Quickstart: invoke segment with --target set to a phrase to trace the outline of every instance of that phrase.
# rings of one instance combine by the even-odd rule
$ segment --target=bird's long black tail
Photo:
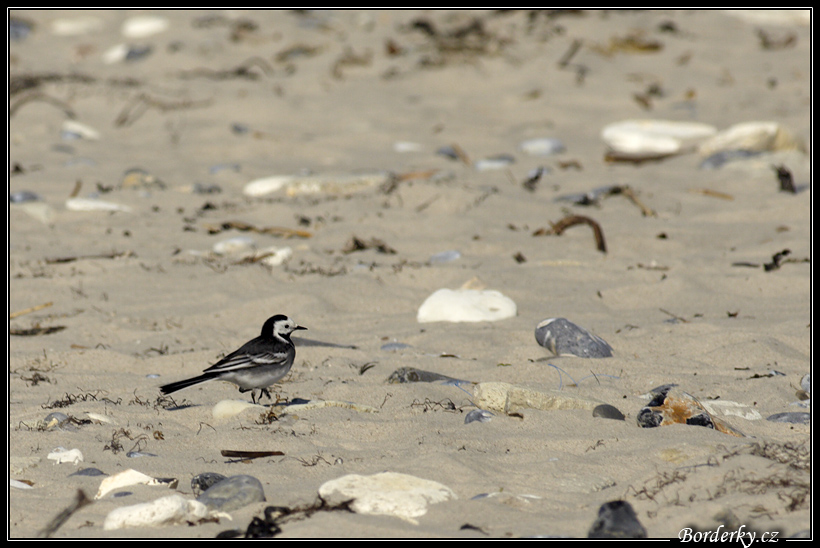
[[[160,391],[164,394],[170,394],[177,391],[206,381],[213,380],[215,376],[207,374],[204,374],[197,377],[191,378],[161,386]]]

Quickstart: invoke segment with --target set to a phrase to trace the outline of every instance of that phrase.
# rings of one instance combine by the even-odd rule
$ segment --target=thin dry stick
[[[631,188],[627,186],[623,186],[621,189],[621,193],[625,195],[628,198],[636,205],[641,209],[643,216],[649,216],[653,217],[657,215],[652,209],[647,206],[638,198],[636,194]]]
[[[40,538],[49,538],[75,513],[83,507],[93,503],[93,500],[89,498],[82,490],[78,490],[73,502],[48,523],[37,535]]]
[[[46,308],[51,306],[54,304],[51,302],[41,304],[14,312],[9,314],[9,319],[13,319],[18,317],[24,315]]]

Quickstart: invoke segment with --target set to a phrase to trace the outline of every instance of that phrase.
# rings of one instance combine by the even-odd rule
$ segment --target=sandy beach
[[[604,502],[627,501],[650,538],[678,538],[683,529],[810,537],[811,422],[768,420],[780,413],[810,413],[811,326],[811,26],[804,12],[642,11],[241,11],[12,11],[10,47],[8,306],[10,314],[8,404],[8,538],[213,538],[229,530],[241,535],[270,505],[292,509],[276,538],[463,538],[586,537]],[[290,374],[270,391],[282,402],[308,406],[247,409],[233,416],[214,416],[215,405],[226,400],[251,401],[232,384],[213,381],[163,397],[157,387],[195,375],[252,338],[273,314],[286,314],[309,330],[295,333],[296,359]],[[718,134],[741,123],[768,123],[788,138],[739,156],[729,146],[719,167],[707,168],[702,138],[671,153],[618,154],[602,138],[603,129],[628,119],[709,125]],[[112,511],[174,494],[194,500],[191,479],[204,472],[255,477],[266,499],[207,520],[109,530],[102,525]],[[445,485],[451,496],[412,519],[316,506],[322,484],[352,474],[368,476],[386,471]],[[615,406],[626,420],[597,417],[587,407],[493,412],[488,422],[465,422],[481,383],[503,383]],[[516,304],[514,315],[495,321],[417,321],[419,308],[437,289],[494,289]],[[674,383],[742,437],[688,423],[641,428],[636,419],[653,388]],[[611,344],[614,356],[601,359],[556,356],[535,341],[535,326],[547,318],[566,318]],[[82,507],[52,530],[48,524],[82,492],[93,500],[103,479],[130,469],[175,483],[130,485]],[[402,367],[458,378],[467,383],[387,382]],[[605,239],[605,252],[584,223],[555,234],[556,223],[574,215],[593,220]],[[57,448],[78,449],[83,461],[58,463],[48,456]],[[222,451],[269,451],[270,455],[249,459],[225,456]],[[68,416],[59,426],[44,421],[53,412]],[[549,153],[525,145],[561,144]],[[605,188],[588,201],[571,197]],[[75,475],[92,467],[104,476]]]

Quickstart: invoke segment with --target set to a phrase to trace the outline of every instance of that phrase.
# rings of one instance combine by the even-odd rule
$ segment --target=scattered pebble
[[[28,20],[10,15],[9,20],[9,38],[14,41],[24,41],[34,30],[35,24]]]
[[[450,488],[437,482],[395,472],[383,472],[370,476],[352,474],[326,482],[319,489],[319,495],[328,504],[332,505],[351,500],[350,508],[357,513],[377,515],[388,515],[398,517],[415,524],[417,518],[426,514],[430,505],[458,498]]]
[[[247,475],[236,475],[224,479],[214,484],[198,497],[197,501],[203,504],[211,511],[216,510],[224,512],[231,512],[257,502],[262,502],[266,500],[262,484],[257,478]]]
[[[743,150],[721,150],[710,155],[701,162],[699,168],[703,170],[712,170],[721,168],[727,163],[739,160],[747,159],[751,157],[757,156],[762,153],[757,151]]]
[[[461,257],[461,253],[456,250],[447,250],[435,254],[431,256],[428,260],[430,264],[441,264],[457,260]]]
[[[565,151],[565,145],[561,140],[554,138],[534,138],[519,143],[518,149],[527,154],[535,156],[546,156],[559,153]]]
[[[126,457],[129,458],[152,457],[157,457],[158,455],[152,453],[141,451],[130,451],[126,453]]]
[[[154,175],[140,168],[133,168],[126,170],[120,184],[120,189],[153,190],[164,190],[166,186],[164,182]]]
[[[564,318],[551,318],[541,322],[536,326],[535,335],[538,344],[548,349],[557,356],[570,356],[586,358],[606,358],[612,356],[612,347],[599,337],[576,325]]]
[[[624,421],[625,417],[622,412],[615,407],[609,404],[602,404],[595,407],[592,412],[592,417],[597,417]]]
[[[148,15],[131,17],[122,22],[121,33],[124,37],[131,39],[136,39],[143,38],[164,32],[170,27],[170,22],[164,17]]]
[[[487,171],[507,168],[515,162],[515,159],[512,155],[502,154],[491,157],[478,160],[474,163],[473,167],[478,171]]]
[[[89,16],[80,16],[71,18],[60,18],[54,19],[51,23],[51,31],[54,35],[61,36],[78,36],[88,34],[102,30],[104,26],[103,20],[97,17]]]
[[[627,501],[617,500],[605,503],[599,508],[598,515],[588,533],[588,538],[647,538],[647,531],[639,521],[633,508]]]
[[[213,252],[219,255],[236,255],[253,252],[255,248],[255,243],[253,239],[247,236],[237,236],[215,243],[212,248]]]
[[[130,207],[114,203],[92,198],[69,198],[65,204],[67,209],[74,211],[92,211],[115,212],[129,212],[131,211]]]
[[[83,124],[74,120],[65,120],[62,125],[61,132],[62,139],[67,140],[75,140],[79,139],[90,140],[99,140],[101,136],[97,130],[85,124]]]
[[[696,398],[673,385],[666,385],[653,389],[650,393],[652,398],[649,404],[638,411],[637,420],[639,426],[646,428],[679,424],[695,425],[713,429],[738,437],[746,437],[742,433],[712,415]]]
[[[393,144],[393,150],[398,153],[403,153],[418,152],[422,150],[422,145],[418,143],[405,141],[398,141]]]
[[[439,289],[427,298],[417,311],[417,322],[422,323],[445,321],[450,322],[475,322],[496,321],[516,316],[517,312],[517,305],[512,300],[495,290],[481,290],[460,288],[456,290],[444,289]]]
[[[586,192],[569,194],[556,197],[555,202],[569,202],[578,205],[592,205],[597,203],[600,197],[605,196],[620,188],[618,185],[606,185]]]
[[[807,412],[783,412],[770,415],[766,420],[773,422],[780,422],[798,424],[811,424],[811,414]]]
[[[88,468],[83,468],[69,475],[70,476],[77,476],[92,477],[107,476],[107,474],[97,468],[90,467]]]
[[[633,159],[653,159],[682,153],[688,151],[691,146],[698,142],[717,133],[717,129],[710,125],[699,123],[648,119],[646,120],[627,120],[610,124],[604,127],[600,135],[610,150],[610,154],[616,158]]]
[[[476,409],[469,412],[465,417],[465,424],[468,424],[472,422],[479,422],[483,423],[488,422],[495,416],[488,411],[480,409]]]
[[[391,342],[385,344],[380,347],[380,350],[385,351],[393,352],[398,350],[402,350],[408,348],[412,346],[404,343],[396,342]]]
[[[24,203],[28,202],[41,201],[42,199],[39,195],[33,192],[29,191],[17,191],[9,194],[9,199],[10,203]]]

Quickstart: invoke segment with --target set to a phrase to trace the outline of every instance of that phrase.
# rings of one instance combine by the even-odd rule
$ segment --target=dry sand
[[[294,506],[315,502],[320,484],[343,475],[396,471],[440,482],[455,491],[459,499],[434,505],[415,525],[393,517],[324,512],[286,524],[281,537],[459,537],[586,536],[602,502],[628,500],[651,537],[674,537],[686,526],[780,532],[782,537],[810,529],[809,467],[810,425],[767,422],[769,415],[794,410],[801,378],[811,370],[810,199],[809,156],[783,155],[801,193],[780,193],[769,160],[705,172],[696,153],[641,164],[605,162],[600,130],[607,124],[632,117],[705,122],[721,129],[749,120],[775,121],[806,142],[810,137],[810,26],[756,22],[714,11],[646,11],[546,14],[475,12],[159,12],[170,24],[166,31],[143,38],[123,38],[121,23],[144,12],[12,12],[36,25],[30,36],[10,43],[10,75],[35,77],[11,97],[9,190],[39,193],[52,212],[45,221],[12,204],[9,214],[9,311],[51,305],[13,318],[10,329],[64,326],[54,333],[9,337],[9,478],[32,484],[9,492],[9,537],[34,537],[81,489],[93,497],[100,478],[68,476],[79,467],[97,467],[110,475],[130,467],[155,477],[179,477],[179,492],[191,497],[190,478],[201,472],[254,475],[264,484],[267,501],[233,513],[233,521],[106,532],[101,524],[111,509],[164,496],[167,488],[139,486],[127,498],[108,497],[80,510],[53,535],[58,538],[213,537],[223,530],[244,528],[269,505]],[[276,391],[281,398],[346,401],[379,409],[375,414],[337,407],[306,410],[267,424],[254,412],[218,422],[210,412],[220,399],[248,399],[228,383],[210,383],[173,395],[181,410],[159,400],[158,385],[192,376],[257,334],[265,318],[286,313],[308,328],[306,338],[358,347],[298,346],[295,367]],[[385,382],[398,367],[414,367],[476,382],[504,381],[598,398],[624,411],[625,422],[593,418],[588,410],[537,411],[465,425],[471,395],[451,385]],[[685,424],[642,430],[634,421],[648,389],[672,382],[702,400],[730,400],[758,412],[761,420],[721,416],[747,439]],[[517,317],[490,323],[416,323],[416,309],[437,288],[456,288],[474,278],[517,302]],[[253,179],[306,172],[322,175],[385,171],[405,177],[392,189],[376,187],[343,194],[245,196],[242,188]],[[535,324],[549,317],[566,317],[609,341],[617,355],[609,359],[555,358],[533,340]],[[289,246],[294,254],[285,265],[271,267],[194,254],[234,236],[250,236],[258,247]],[[644,217],[634,203],[613,195],[592,208],[554,202],[557,196],[610,184],[629,185],[657,215]],[[606,232],[608,254],[597,252],[586,226],[544,238],[532,234],[569,213],[592,216]],[[481,171],[435,152],[455,144],[473,160],[507,153],[517,160],[505,170]],[[309,239],[227,230],[211,235],[206,227],[232,221],[306,231]],[[130,212],[71,211],[64,204],[78,185],[79,194],[129,206]],[[567,151],[544,159],[519,153],[517,143],[535,137],[558,137]],[[37,429],[37,423],[54,410],[84,421],[90,412],[109,417],[68,431]],[[165,188],[120,189],[125,171],[139,167],[165,183]],[[424,32],[424,21],[440,34],[464,27],[479,17],[484,35],[436,41]],[[97,18],[89,30],[73,36],[56,35],[52,22],[80,16]],[[140,60],[104,62],[112,47],[126,43],[153,48]],[[99,139],[61,140],[62,123],[71,117],[99,132]],[[285,455],[239,463],[220,455],[222,449],[279,450]],[[57,446],[81,449],[84,463],[56,465],[45,456]],[[786,248],[796,260],[769,272],[732,263],[764,263]],[[395,254],[372,249],[343,253],[351,237],[382,240]],[[532,193],[521,186],[531,168],[549,168]],[[430,255],[452,249],[462,253],[453,263],[428,264]],[[612,45],[630,36],[644,45],[644,52]],[[190,188],[217,184],[221,193],[198,194]],[[158,457],[126,458],[135,447]],[[417,151],[395,151],[399,142],[417,143]],[[400,351],[381,350],[390,341],[410,345]],[[548,363],[560,367],[580,383],[575,386]],[[562,67],[575,39],[582,47]]]

